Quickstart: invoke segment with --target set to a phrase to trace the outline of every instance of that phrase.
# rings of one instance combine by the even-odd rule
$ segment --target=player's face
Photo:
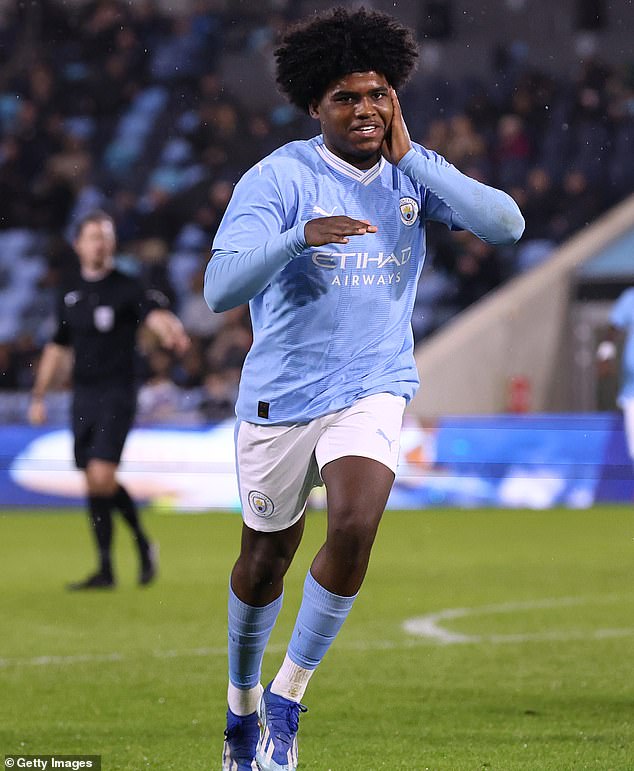
[[[389,92],[389,84],[384,76],[372,71],[349,74],[331,83],[321,99],[310,106],[309,110],[312,117],[320,121],[326,147],[332,152],[344,160],[360,169],[370,168],[379,160],[384,139],[392,119],[393,110]]]
[[[99,272],[111,268],[116,243],[114,229],[112,223],[107,220],[85,223],[73,244],[77,252],[82,270],[90,272]]]

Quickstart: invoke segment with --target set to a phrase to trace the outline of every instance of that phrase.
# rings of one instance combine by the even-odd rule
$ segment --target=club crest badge
[[[411,226],[415,224],[418,218],[419,212],[419,207],[418,203],[414,198],[405,196],[401,198],[399,202],[400,218],[404,225]]]
[[[250,491],[248,497],[249,505],[252,511],[258,516],[264,518],[269,518],[274,513],[274,505],[272,500],[264,494],[256,491]]]

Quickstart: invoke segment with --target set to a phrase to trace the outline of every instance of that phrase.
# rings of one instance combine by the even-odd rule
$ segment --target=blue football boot
[[[298,762],[297,737],[300,713],[306,712],[307,708],[303,705],[272,693],[268,684],[262,696],[258,708],[260,727],[260,737],[257,745],[255,757],[260,771],[296,771]]]
[[[259,771],[255,758],[255,753],[260,733],[259,727],[258,714],[254,713],[246,716],[238,716],[228,709],[227,714],[227,727],[225,731],[225,739],[222,760],[222,771]]]

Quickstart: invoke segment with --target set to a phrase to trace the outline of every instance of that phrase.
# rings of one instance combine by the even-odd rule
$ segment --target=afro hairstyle
[[[319,101],[332,82],[351,73],[374,71],[383,75],[391,86],[398,90],[407,80],[415,66],[418,55],[418,47],[411,31],[391,16],[362,8],[353,12],[338,6],[329,12],[289,28],[275,52],[278,86],[292,104],[307,112],[312,102]]]

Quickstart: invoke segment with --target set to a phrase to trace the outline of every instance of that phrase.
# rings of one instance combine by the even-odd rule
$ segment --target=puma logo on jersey
[[[325,217],[333,216],[338,207],[336,205],[330,213],[318,205],[313,205],[313,213],[319,214]]]

